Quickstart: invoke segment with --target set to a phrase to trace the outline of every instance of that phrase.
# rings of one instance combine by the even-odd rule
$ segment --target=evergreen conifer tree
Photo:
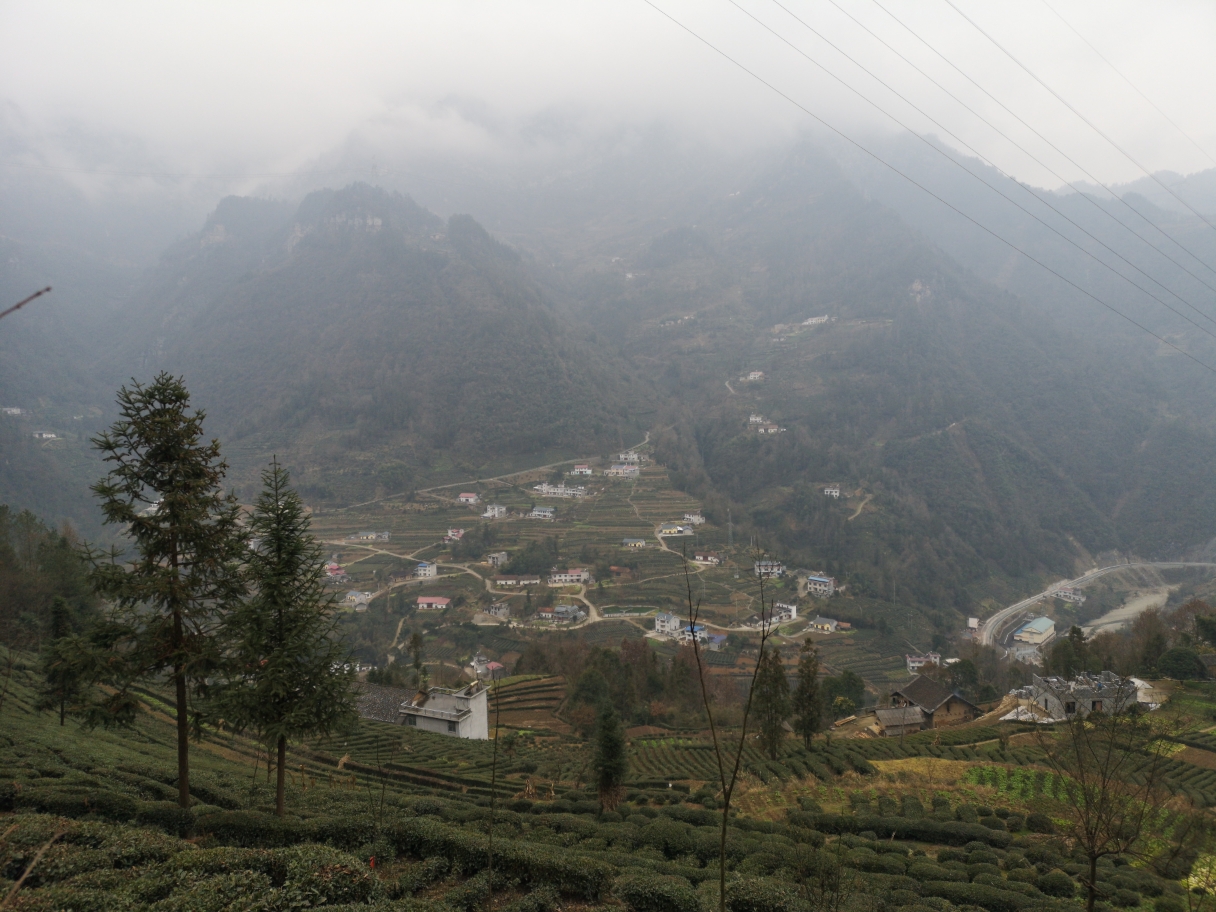
[[[81,665],[73,660],[73,654],[81,645],[72,637],[73,623],[71,608],[65,598],[56,595],[51,601],[47,641],[41,657],[40,668],[43,675],[37,706],[39,710],[54,710],[58,711],[60,726],[64,725],[69,706],[75,706],[85,684]]]
[[[755,707],[758,719],[760,744],[772,760],[776,760],[785,732],[783,725],[790,713],[790,692],[788,680],[777,647],[765,648],[761,656],[755,683]]]
[[[219,441],[203,439],[203,411],[191,411],[189,393],[180,380],[162,372],[147,386],[134,382],[117,393],[121,419],[92,441],[109,465],[109,474],[91,488],[99,498],[106,523],[121,527],[135,547],[132,555],[85,548],[93,587],[114,606],[114,612],[92,631],[97,679],[113,688],[104,700],[91,706],[88,723],[129,724],[139,707],[128,687],[135,682],[167,671],[174,688],[177,734],[179,805],[189,807],[190,690],[201,694],[217,665],[217,626],[224,612],[243,592],[237,501],[221,491],[227,466],[220,456]]]
[[[600,711],[596,733],[596,744],[593,764],[596,775],[597,788],[601,811],[613,811],[620,801],[623,784],[628,771],[628,761],[625,736],[620,717],[611,706],[605,704]]]
[[[355,711],[347,651],[334,634],[337,621],[333,596],[326,590],[322,550],[309,531],[309,520],[298,495],[289,487],[289,474],[275,461],[263,474],[263,488],[249,523],[253,542],[246,557],[250,594],[228,615],[225,625],[226,652],[235,674],[220,693],[219,705],[229,723],[238,729],[252,729],[277,750],[276,813],[285,814],[285,771],[287,742],[338,731],[354,723]]]
[[[804,746],[809,749],[814,735],[820,730],[823,711],[823,705],[818,681],[819,665],[817,653],[809,637],[802,643],[797,674],[798,678],[792,701],[792,707],[794,719],[793,726],[796,733],[803,738]]]

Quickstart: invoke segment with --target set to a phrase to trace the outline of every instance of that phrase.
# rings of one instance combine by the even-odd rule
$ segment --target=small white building
[[[399,711],[401,725],[463,738],[484,740],[489,738],[487,691],[483,683],[475,682],[459,689],[432,688],[401,704]]]
[[[553,520],[555,517],[555,507],[535,506],[528,515],[529,518],[547,520]]]
[[[438,563],[420,562],[415,569],[414,574],[415,578],[435,578],[438,574]]]
[[[533,586],[540,585],[541,580],[538,575],[528,574],[520,575],[497,575],[492,578],[493,585],[500,588],[504,587],[511,588]]]
[[[807,594],[818,598],[831,597],[834,593],[836,589],[836,583],[835,579],[824,575],[817,574],[806,577]]]
[[[720,565],[722,560],[721,555],[715,551],[695,550],[693,556],[693,562],[713,566]]]
[[[823,492],[825,496],[832,497],[838,499],[841,495],[841,488],[837,485],[831,485],[824,488]]]
[[[762,424],[766,422],[766,418],[762,415],[755,413],[749,414],[749,424],[755,425],[758,424]]]
[[[576,606],[570,605],[557,605],[550,607],[544,607],[538,610],[536,619],[557,624],[574,623],[583,620],[586,616],[585,612]]]
[[[640,476],[640,469],[638,465],[633,465],[620,463],[610,466],[604,473],[606,477],[615,478],[635,478]]]
[[[576,464],[568,474],[580,476],[591,476],[593,473],[589,464]]]
[[[510,605],[506,602],[496,602],[486,608],[485,613],[494,617],[508,619],[510,618]]]
[[[473,505],[479,503],[479,497],[476,493],[468,492],[459,494],[458,501],[463,504]]]
[[[635,550],[640,550],[646,547],[646,539],[628,538],[622,540],[622,545],[628,549]]]
[[[417,606],[418,610],[446,610],[450,605],[451,601],[448,597],[430,596],[422,596],[417,599]]]
[[[797,606],[795,603],[777,602],[772,605],[771,618],[772,622],[777,623],[784,623],[792,621],[797,618]]]
[[[754,382],[763,381],[765,376],[763,371],[754,370],[749,372],[743,379],[750,382]]]
[[[704,643],[708,638],[708,633],[704,625],[685,625],[678,630],[677,638],[680,642],[687,643],[692,643],[694,639],[699,643]]]
[[[347,592],[342,604],[352,607],[359,611],[360,607],[365,611],[373,596],[372,592],[352,590]]]
[[[662,523],[657,534],[663,536],[679,536],[691,534],[691,530],[683,525],[673,522]]]
[[[486,507],[485,511],[481,514],[482,518],[494,519],[495,518],[504,518],[507,514],[507,508],[499,504],[491,504]]]
[[[693,513],[684,513],[684,523],[692,525],[700,525],[705,523],[706,521],[703,515],[699,512]]]
[[[802,322],[802,326],[813,326],[823,324],[827,322],[829,318],[826,314],[822,316],[809,318]]]
[[[5,415],[17,417],[21,416],[24,412],[23,408],[15,407],[2,407],[0,410]]]
[[[979,619],[976,617],[969,617],[967,620],[967,628],[973,635],[979,631]]]
[[[782,429],[777,424],[771,423],[765,423],[756,426],[756,431],[761,435],[768,435],[780,433]]]
[[[655,616],[655,630],[657,634],[670,637],[676,636],[682,625],[680,620],[676,615],[664,612]]]
[[[32,435],[36,439],[48,440],[57,439],[57,434],[52,432],[37,432]]]
[[[908,672],[912,674],[919,673],[922,668],[926,665],[930,665],[940,666],[942,663],[940,654],[933,652],[922,655],[905,655],[906,665]]]
[[[1074,587],[1063,587],[1054,591],[1054,596],[1066,601],[1078,604],[1082,604],[1086,599],[1086,595],[1078,589]]]
[[[623,464],[632,465],[638,465],[645,460],[639,453],[632,451],[627,451],[618,454],[618,461]]]
[[[552,586],[565,585],[585,584],[591,582],[591,573],[585,568],[569,568],[568,570],[562,571],[555,571],[548,577],[548,585]]]
[[[569,486],[563,483],[555,485],[547,483],[541,483],[532,488],[543,496],[567,497],[580,498],[586,495],[586,486]]]
[[[760,560],[754,562],[754,573],[759,578],[777,578],[783,576],[785,572],[785,568],[782,562],[770,560]]]
[[[504,566],[509,562],[509,552],[501,551],[491,553],[486,556],[486,562],[496,569]]]

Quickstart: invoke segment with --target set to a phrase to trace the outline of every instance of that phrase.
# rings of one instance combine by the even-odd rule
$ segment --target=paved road
[[[1173,569],[1192,567],[1201,567],[1216,568],[1216,563],[1198,562],[1140,562],[1138,563],[1122,563],[1092,570],[1076,579],[1056,585],[1050,589],[1001,610],[985,621],[980,628],[980,642],[986,645],[995,645],[995,637],[1002,624],[1018,612],[1027,608],[1050,596],[1051,592],[1060,587],[1080,587],[1109,573],[1121,570],[1142,568]]]

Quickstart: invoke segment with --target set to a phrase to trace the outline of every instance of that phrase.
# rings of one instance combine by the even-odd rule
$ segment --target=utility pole
[[[730,508],[728,508],[728,544],[733,547],[733,523]]]

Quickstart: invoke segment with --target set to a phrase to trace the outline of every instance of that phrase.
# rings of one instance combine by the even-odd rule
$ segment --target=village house
[[[918,706],[904,706],[892,708],[880,708],[875,711],[878,733],[885,737],[899,737],[921,731],[924,727],[924,714]]]
[[[968,617],[967,622],[967,631],[969,636],[974,637],[978,636],[979,630],[979,619],[976,617]]]
[[[543,496],[570,497],[578,498],[586,495],[586,486],[568,486],[562,482],[556,485],[546,483],[541,483],[532,488]]]
[[[418,610],[443,610],[449,607],[451,601],[448,597],[430,596],[422,596],[417,599],[417,606]]]
[[[762,424],[766,422],[766,418],[762,415],[756,413],[752,413],[749,417],[749,424]]]
[[[527,574],[521,575],[496,575],[492,577],[492,581],[495,587],[505,588],[527,586],[539,585],[541,581],[539,575]]]
[[[415,569],[414,574],[416,578],[435,578],[438,574],[438,563],[420,562]]]
[[[461,539],[465,533],[466,530],[462,528],[449,528],[444,541],[457,541]]]
[[[498,618],[509,619],[511,614],[509,602],[496,602],[484,609],[486,614]]]
[[[673,522],[662,523],[657,534],[663,536],[677,536],[690,534],[690,530],[683,525]]]
[[[719,553],[712,551],[698,550],[694,552],[693,559],[695,563],[710,565],[719,565],[722,559]]]
[[[535,506],[528,515],[529,518],[547,520],[553,520],[555,517],[555,507]]]
[[[576,464],[568,474],[582,476],[591,476],[593,472],[589,464]]]
[[[57,439],[58,434],[51,432],[36,432],[32,435],[36,439],[48,440]]]
[[[942,664],[940,654],[933,652],[922,655],[905,655],[906,665],[908,672],[912,674],[919,673],[922,668],[926,665],[932,665],[939,666]]]
[[[463,504],[474,505],[479,502],[479,497],[476,493],[468,492],[459,494],[458,501]]]
[[[1031,685],[1018,691],[1019,696],[1027,697],[1038,706],[1043,708],[1053,720],[1062,720],[1079,715],[1083,717],[1093,712],[1118,713],[1137,701],[1138,693],[1137,688],[1130,679],[1124,679],[1108,670],[1096,674],[1082,673],[1071,679],[1033,675]]]
[[[364,611],[373,596],[372,592],[352,590],[347,592],[343,600],[343,604],[359,610],[361,606]]]
[[[836,587],[836,582],[834,578],[816,574],[817,575],[809,575],[806,579],[807,595],[820,598],[829,597],[834,594]]]
[[[1053,593],[1055,597],[1072,603],[1081,604],[1086,600],[1086,595],[1078,589],[1074,587],[1062,587],[1057,589]]]
[[[684,513],[684,523],[692,525],[700,525],[705,523],[706,521],[703,515],[699,512],[692,513]]]
[[[765,376],[763,371],[754,370],[749,372],[745,377],[741,378],[746,381],[751,382],[763,381]]]
[[[771,423],[766,423],[756,426],[756,432],[762,435],[775,434],[779,433],[781,429],[777,424]]]
[[[412,699],[402,703],[399,710],[400,723],[407,726],[469,739],[485,740],[489,738],[487,691],[483,683],[475,682],[459,689],[450,689],[433,687],[419,693]]]
[[[537,616],[539,620],[555,623],[569,623],[581,621],[586,617],[586,613],[576,606],[570,605],[558,605],[550,607],[543,607],[537,611]]]
[[[969,721],[979,714],[978,708],[968,701],[937,682],[922,674],[914,676],[908,683],[891,692],[893,707],[918,707],[923,715],[923,728],[930,729]]]
[[[803,326],[811,326],[823,324],[827,322],[829,318],[826,314],[825,316],[814,317],[806,319],[802,323]]]
[[[655,620],[655,632],[660,635],[671,637],[676,635],[682,625],[679,619],[676,615],[664,612],[656,615]]]
[[[621,478],[634,478],[640,476],[640,470],[637,465],[621,464],[615,464],[610,467],[604,473],[606,477]]]
[[[809,628],[815,632],[831,634],[837,632],[840,622],[834,619],[821,616],[817,616],[810,621]]]
[[[644,461],[645,457],[638,453],[633,451],[619,453],[618,460],[621,464],[637,465]]]
[[[833,485],[823,488],[823,495],[838,499],[841,497],[841,490],[839,486]]]
[[[18,407],[4,407],[0,409],[5,415],[17,417],[23,415],[23,409]]]
[[[706,647],[711,651],[719,652],[726,647],[728,639],[727,635],[723,634],[711,634],[705,641]]]
[[[548,585],[553,586],[581,584],[590,583],[592,580],[590,572],[585,568],[569,568],[568,570],[552,572],[548,579]]]
[[[633,568],[617,566],[609,566],[610,574],[614,580],[627,580],[635,578],[636,574]]]
[[[770,560],[759,560],[754,562],[754,573],[759,578],[777,578],[783,576],[785,572],[785,568],[782,562]]]
[[[772,605],[771,616],[773,623],[783,623],[795,620],[797,616],[797,607],[795,603],[777,602]]]
[[[633,550],[638,550],[646,548],[646,539],[630,538],[626,538],[622,540],[622,545],[627,548]]]
[[[705,642],[708,638],[708,634],[704,625],[690,625],[681,626],[676,638],[681,642],[686,643],[692,643],[694,639],[699,643]]]
[[[1039,617],[1025,624],[1015,632],[1013,638],[1015,642],[1038,646],[1048,642],[1055,634],[1055,625],[1052,619],[1045,617]]]
[[[486,554],[486,562],[494,568],[499,568],[505,566],[509,561],[509,552],[501,551]]]
[[[485,511],[481,514],[482,518],[494,519],[495,518],[504,518],[507,514],[507,508],[499,504],[491,504],[486,507]]]

